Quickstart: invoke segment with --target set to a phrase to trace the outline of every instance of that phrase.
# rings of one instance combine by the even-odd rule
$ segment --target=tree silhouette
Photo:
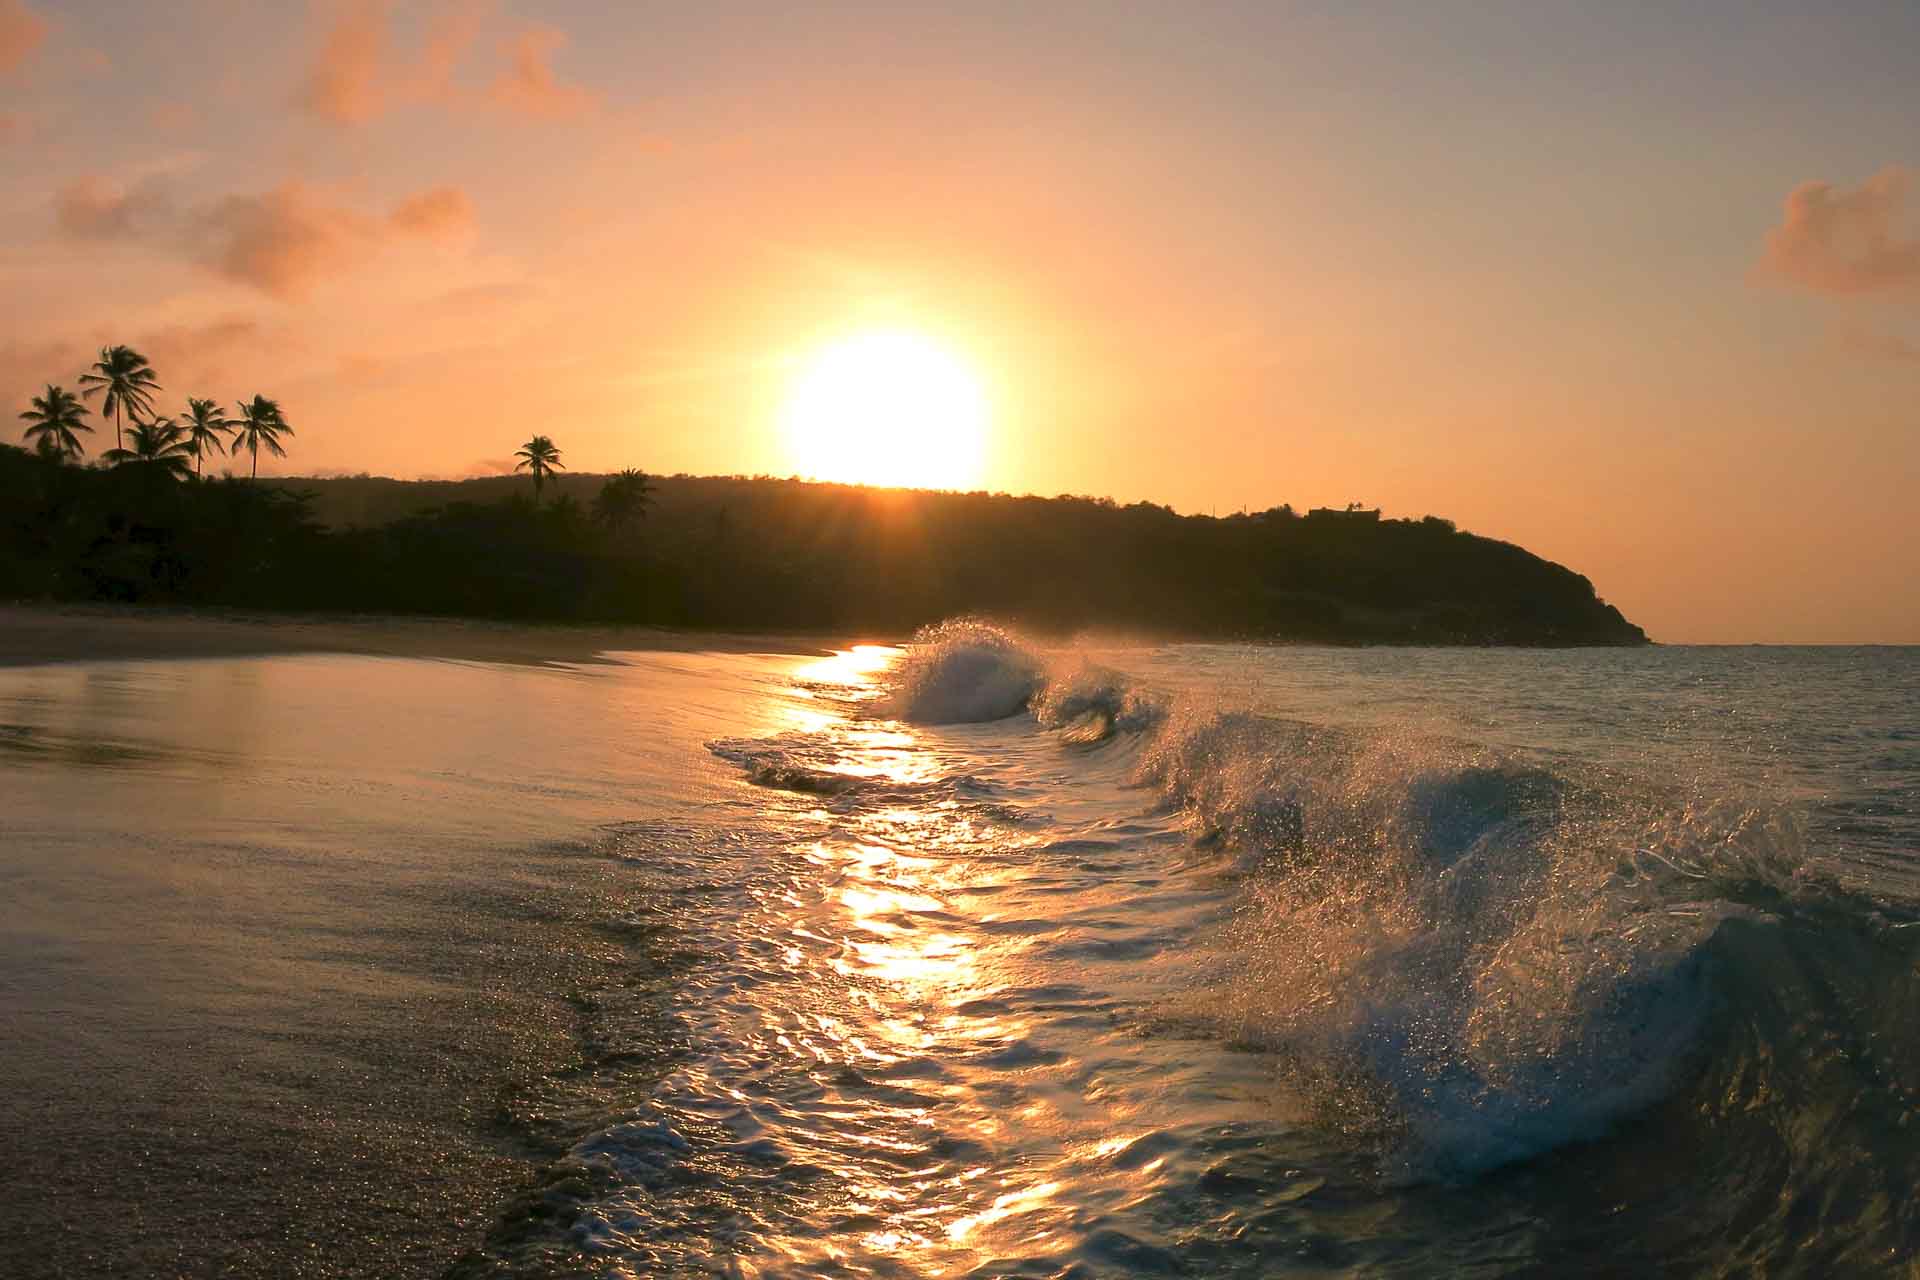
[[[564,469],[559,450],[551,439],[543,435],[536,435],[517,451],[515,456],[521,460],[514,469],[529,471],[533,481],[536,505],[538,504],[545,479],[557,470]]]
[[[32,398],[30,409],[18,416],[29,424],[24,433],[26,439],[34,442],[43,454],[76,459],[84,452],[77,432],[91,433],[93,428],[83,420],[88,412],[80,400],[61,386],[49,384],[44,395]]]
[[[136,420],[152,413],[152,395],[161,388],[147,358],[128,346],[102,347],[98,360],[80,378],[83,398],[105,392],[101,413],[114,417],[116,429],[116,450],[125,447],[122,433],[123,415],[131,414]]]
[[[131,449],[118,447],[103,454],[103,458],[117,466],[134,466],[151,476],[183,480],[189,472],[192,449],[185,432],[171,418],[159,418],[147,423],[136,422],[126,433],[133,445]]]
[[[236,425],[226,418],[213,399],[196,399],[190,397],[188,401],[188,415],[183,425],[184,437],[188,444],[194,460],[194,473],[197,479],[201,474],[204,454],[210,448],[217,451],[224,451],[226,434]]]
[[[652,485],[648,476],[636,469],[629,468],[608,479],[596,497],[593,506],[593,516],[611,532],[617,533],[632,520],[644,517],[646,509],[652,502]]]
[[[257,462],[259,450],[263,446],[273,455],[285,458],[286,452],[280,442],[280,435],[292,436],[295,432],[286,421],[279,402],[257,394],[251,401],[241,401],[238,405],[240,417],[234,425],[237,431],[233,448],[237,448],[244,444],[251,456],[251,479],[257,480]]]

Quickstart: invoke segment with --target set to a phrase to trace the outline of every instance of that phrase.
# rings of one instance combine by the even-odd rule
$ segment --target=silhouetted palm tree
[[[596,497],[593,510],[594,517],[611,531],[616,533],[633,519],[644,518],[646,508],[652,503],[652,486],[649,477],[640,470],[629,468],[608,479]]]
[[[239,402],[240,417],[234,425],[237,432],[233,447],[237,448],[244,444],[251,454],[251,478],[257,480],[257,457],[262,445],[275,456],[285,457],[286,453],[280,442],[280,435],[292,436],[295,432],[287,422],[277,401],[256,394],[252,400]]]
[[[197,478],[201,476],[203,458],[208,449],[224,452],[226,435],[236,425],[224,417],[215,400],[190,398],[188,402],[188,415],[183,425],[184,435],[194,458],[194,473]]]
[[[129,347],[120,345],[101,349],[99,359],[80,379],[83,398],[101,392],[106,393],[101,412],[114,418],[116,427],[116,448],[123,448],[122,427],[123,414],[131,414],[135,419],[152,413],[152,394],[160,389],[157,379],[146,357]]]
[[[24,432],[25,438],[36,443],[42,452],[54,456],[78,459],[84,450],[76,432],[92,433],[93,428],[83,420],[88,412],[80,400],[61,386],[49,384],[44,395],[32,398],[30,409],[20,414],[20,418],[30,424]]]
[[[533,480],[536,505],[539,501],[545,478],[556,470],[564,469],[560,452],[551,439],[543,435],[536,435],[514,455],[521,459],[514,469],[529,471]]]
[[[103,458],[117,466],[138,466],[151,475],[183,480],[189,472],[192,449],[182,428],[170,418],[159,418],[147,423],[136,422],[126,433],[133,443],[133,448],[117,448],[103,454]]]

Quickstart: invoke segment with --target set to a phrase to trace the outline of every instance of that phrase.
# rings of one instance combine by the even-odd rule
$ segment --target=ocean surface
[[[905,649],[860,646],[826,656],[620,653],[597,665],[531,667],[334,656],[57,665],[0,671],[0,1012],[9,1028],[0,1141],[46,1155],[102,1104],[73,1083],[108,1062],[116,1127],[65,1157],[93,1169],[144,1150],[151,1195],[201,1196],[204,1171],[140,1125],[141,1062],[255,1079],[258,1055],[213,1062],[229,1043],[303,1043],[289,1027],[375,1018],[409,984],[454,983],[443,956],[492,946],[469,908],[404,939],[386,922],[541,868],[523,898],[572,908],[514,913],[515,959],[475,988],[550,989],[570,1049],[524,1060],[490,1142],[512,1147],[513,1183],[438,1261],[395,1253],[390,1274],[664,1276],[1914,1275],[1920,1241],[1920,649],[1356,650],[1207,646],[1047,649],[979,624],[952,623]],[[187,1102],[258,1148],[270,1183],[278,1112],[347,1105],[326,1061],[293,1086]],[[0,1269],[79,1239],[20,1221],[35,1190],[14,1160]],[[548,973],[538,964],[547,922],[600,939]],[[217,1213],[168,1243],[178,1274],[223,1229]],[[43,1197],[44,1211],[117,1228],[70,1198]],[[325,1216],[324,1185],[279,1212]],[[413,1048],[465,1062],[484,1045]]]

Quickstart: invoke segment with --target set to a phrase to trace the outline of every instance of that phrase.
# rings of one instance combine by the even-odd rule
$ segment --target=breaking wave
[[[1126,754],[1132,780],[1233,868],[1237,906],[1221,936],[1199,942],[1216,953],[1209,980],[1169,1001],[1166,1021],[1269,1053],[1319,1121],[1373,1147],[1386,1177],[1411,1181],[1468,1179],[1572,1144],[1597,1140],[1693,1088],[1722,1099],[1733,1067],[1714,1055],[1753,1009],[1742,1004],[1753,947],[1796,948],[1759,963],[1802,972],[1800,1000],[1872,1001],[1859,972],[1827,973],[1823,948],[1794,926],[1811,912],[1843,913],[1855,944],[1905,924],[1846,904],[1845,895],[1808,863],[1806,829],[1791,809],[1759,799],[1693,794],[1681,785],[1514,758],[1491,749],[1408,732],[1335,728],[1213,705],[1171,703],[1084,659],[1051,660],[1007,630],[967,621],[925,631],[898,668],[886,713],[924,723],[996,720],[1024,712],[1067,744]]]
[[[1022,712],[1043,685],[1043,665],[1034,653],[1004,629],[978,620],[958,619],[922,630],[894,673],[891,691],[882,704],[888,714],[911,722],[931,725],[988,722],[1007,718]]]
[[[461,1275],[1267,1275],[1280,1257],[1323,1271],[1428,1274],[1877,1274],[1920,1249],[1920,1203],[1911,1194],[1920,1107],[1920,920],[1908,899],[1823,849],[1839,821],[1909,839],[1900,792],[1847,797],[1854,809],[1809,807],[1761,777],[1640,766],[1648,735],[1584,697],[1553,750],[1504,749],[1415,724],[1427,669],[1532,713],[1542,673],[1524,662],[1484,684],[1477,657],[1409,658],[1373,722],[1337,724],[1348,688],[1318,717],[1275,710],[1284,681],[1317,660],[1203,647],[1145,656],[1156,683],[973,619],[929,629],[897,661],[800,670],[787,731],[708,743],[751,784],[684,829],[632,823],[613,834],[625,869],[645,886],[621,936],[649,949],[635,980],[585,1003],[591,1053],[537,1110],[566,1115],[585,1096],[599,1115]],[[1596,687],[1634,677],[1581,664],[1548,669]],[[1809,732],[1860,722],[1839,702]]]

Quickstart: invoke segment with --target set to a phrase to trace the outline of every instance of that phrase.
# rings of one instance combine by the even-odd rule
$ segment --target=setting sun
[[[847,337],[818,351],[803,364],[788,391],[781,424],[791,457],[802,473],[816,479],[899,487],[959,489],[976,485],[981,475],[988,418],[987,399],[977,376],[962,360],[926,337],[904,332],[876,332]]]

